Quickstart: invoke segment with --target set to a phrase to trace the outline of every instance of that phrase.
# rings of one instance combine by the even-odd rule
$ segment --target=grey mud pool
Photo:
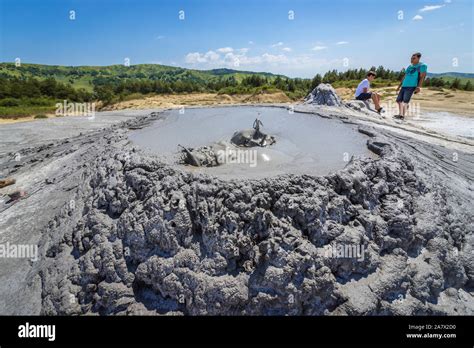
[[[283,108],[271,107],[221,107],[219,108],[193,108],[182,111],[174,110],[164,112],[161,118],[148,127],[131,132],[130,139],[145,151],[156,155],[166,162],[176,163],[180,145],[190,148],[195,148],[219,143],[223,147],[220,154],[224,159],[230,157],[225,154],[234,151],[234,158],[217,167],[195,167],[182,165],[182,168],[199,173],[205,173],[224,178],[259,178],[289,173],[296,174],[324,175],[343,168],[353,156],[376,157],[367,147],[367,136],[358,132],[356,128],[340,121],[302,113],[295,113]],[[231,148],[227,146],[234,132],[245,129],[251,129],[254,121],[258,117],[263,123],[262,132],[275,137],[276,143],[267,147]]]

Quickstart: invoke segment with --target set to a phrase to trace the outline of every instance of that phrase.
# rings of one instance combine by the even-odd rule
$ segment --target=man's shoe
[[[396,119],[404,120],[404,116],[400,115],[396,115],[392,117]]]

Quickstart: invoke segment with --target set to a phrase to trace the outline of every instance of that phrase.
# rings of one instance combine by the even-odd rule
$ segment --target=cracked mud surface
[[[145,126],[156,114],[38,148],[22,150],[23,166],[15,167],[8,162],[2,164],[3,171],[20,174],[48,162],[54,168],[47,173],[51,184],[42,184],[35,219],[26,220],[40,233],[34,238],[40,245],[41,259],[28,268],[25,293],[32,303],[30,314],[171,315],[217,314],[222,315],[392,315],[474,314],[474,256],[473,189],[474,155],[458,152],[458,161],[452,161],[452,150],[389,132],[365,127],[360,131],[371,136],[368,147],[380,155],[380,159],[354,158],[344,169],[322,177],[307,175],[285,175],[264,179],[227,181],[204,175],[195,175],[160,161],[129,144],[126,129]],[[325,246],[361,244],[366,248],[363,260],[327,257]],[[9,226],[25,226],[11,219],[28,200],[24,200],[2,212]],[[12,227],[0,236],[12,235],[16,230]],[[13,310],[4,305],[2,312]]]

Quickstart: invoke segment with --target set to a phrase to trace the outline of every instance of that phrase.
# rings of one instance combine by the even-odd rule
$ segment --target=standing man
[[[399,108],[399,115],[394,116],[395,118],[404,119],[406,112],[408,104],[413,94],[419,93],[420,91],[427,73],[427,65],[419,61],[422,55],[418,52],[413,54],[411,58],[411,65],[406,68],[405,74],[400,84],[397,89],[397,92],[399,92],[398,96],[396,100],[398,104]]]
[[[367,74],[366,79],[362,80],[359,84],[356,90],[355,95],[355,99],[358,100],[365,101],[369,99],[372,99],[375,105],[376,111],[380,114],[383,109],[380,105],[380,97],[378,93],[369,91],[370,87],[370,82],[376,78],[376,73],[373,71],[369,71]]]

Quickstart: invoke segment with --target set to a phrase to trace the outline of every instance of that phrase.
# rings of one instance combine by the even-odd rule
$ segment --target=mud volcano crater
[[[352,156],[376,157],[367,147],[367,136],[360,133],[353,127],[336,120],[322,118],[312,115],[291,112],[285,108],[267,107],[221,107],[219,108],[206,108],[186,109],[183,114],[176,110],[164,112],[161,119],[148,127],[131,133],[130,137],[135,144],[158,156],[168,163],[177,163],[187,170],[215,175],[222,178],[260,178],[290,173],[297,174],[325,175],[332,171],[343,168]]]
[[[474,252],[472,195],[464,176],[452,184],[445,179],[447,169],[457,168],[446,161],[442,170],[425,154],[433,147],[416,141],[405,146],[399,137],[366,129],[363,135],[349,125],[305,114],[290,114],[282,108],[229,108],[187,109],[184,114],[174,111],[157,114],[97,134],[95,138],[81,140],[91,144],[86,157],[77,156],[78,165],[66,186],[73,195],[74,206],[66,203],[42,234],[42,257],[35,270],[41,277],[41,314],[160,315],[394,315],[474,314]],[[251,127],[259,111],[263,126],[262,131],[275,138],[275,144],[250,147],[271,158],[252,167],[242,164],[201,167],[177,164],[181,153],[178,144],[194,149],[230,140],[236,131]],[[364,251],[357,258],[328,256],[328,252],[341,246],[356,246]],[[361,155],[348,163],[343,160],[343,153]],[[368,146],[380,155],[375,161],[371,156]],[[237,175],[240,180],[222,180]],[[193,175],[197,172],[213,175]]]

